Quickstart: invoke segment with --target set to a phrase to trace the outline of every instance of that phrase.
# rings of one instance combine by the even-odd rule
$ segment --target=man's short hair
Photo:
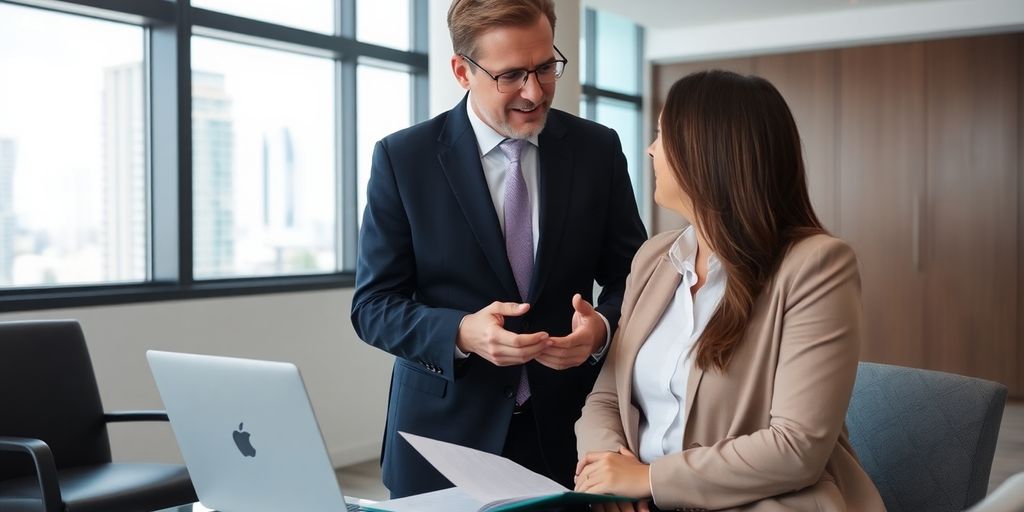
[[[475,58],[477,39],[488,30],[501,27],[520,27],[532,25],[542,15],[546,16],[554,33],[556,18],[553,0],[454,0],[448,12],[447,20],[455,53]]]

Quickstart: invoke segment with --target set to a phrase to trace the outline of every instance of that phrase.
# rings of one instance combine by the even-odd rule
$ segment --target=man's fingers
[[[541,345],[541,349],[545,348],[551,344],[547,342],[550,339],[547,333],[543,332],[523,334],[518,334],[503,330],[494,338],[495,344],[515,349],[525,349]]]
[[[535,360],[545,366],[555,370],[563,370],[571,367],[576,366],[568,363],[561,359],[544,357],[543,353],[535,357]]]
[[[545,347],[545,343],[541,342],[536,344],[523,347],[512,347],[496,344],[491,346],[489,353],[491,360],[500,366],[506,366],[514,364],[522,364],[534,359],[542,353]]]
[[[562,337],[552,337],[553,345],[567,348],[579,347],[588,345],[588,344],[581,332],[577,331]]]
[[[573,296],[572,302],[574,310],[585,316],[591,315],[595,313],[593,306],[588,302],[582,298],[581,294],[578,293]]]
[[[495,301],[482,310],[492,314],[498,314],[504,316],[520,316],[526,313],[530,309],[530,305],[526,303],[499,302]]]

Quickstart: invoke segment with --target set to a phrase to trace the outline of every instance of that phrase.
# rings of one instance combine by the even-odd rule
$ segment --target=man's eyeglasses
[[[531,70],[523,69],[518,69],[494,75],[465,54],[458,54],[464,59],[468,61],[483,71],[496,82],[497,90],[501,93],[510,93],[518,91],[525,86],[530,74],[534,74],[539,84],[552,84],[561,77],[568,61],[558,49],[554,46],[559,58],[540,65]]]

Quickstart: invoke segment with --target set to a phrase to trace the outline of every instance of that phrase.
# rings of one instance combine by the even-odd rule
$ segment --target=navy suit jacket
[[[351,319],[362,340],[395,356],[382,455],[383,480],[394,498],[452,486],[397,433],[404,431],[500,454],[504,446],[522,366],[499,367],[475,355],[458,361],[455,357],[455,345],[460,319],[495,301],[531,303],[531,309],[523,318],[506,317],[505,327],[512,332],[546,332],[555,337],[571,333],[572,297],[576,292],[592,302],[594,280],[603,287],[597,308],[615,328],[632,257],[646,238],[617,135],[610,128],[552,109],[539,139],[539,238],[529,297],[520,297],[505,250],[503,235],[482,169],[478,143],[468,118],[466,98],[453,110],[382,139],[375,146],[360,237]],[[526,364],[542,453],[553,478],[571,487],[576,458],[573,426],[601,367],[590,362],[558,372],[533,361]]]

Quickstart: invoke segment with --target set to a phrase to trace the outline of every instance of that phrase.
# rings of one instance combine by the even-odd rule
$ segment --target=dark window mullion
[[[337,220],[339,224],[338,250],[340,270],[353,270],[355,266],[358,232],[358,170],[357,147],[358,140],[357,111],[357,64],[355,55],[342,55],[337,64],[336,94],[339,142],[339,180],[338,199],[340,216]],[[357,17],[356,0],[336,0],[338,32],[342,37],[355,39]]]
[[[414,52],[425,54],[429,53],[429,29],[428,25],[429,15],[429,0],[409,0],[412,17],[411,29],[412,33],[411,41],[413,42],[412,48]],[[413,123],[425,121],[429,115],[429,76],[426,70],[413,71],[411,78],[412,82],[412,94],[411,103],[412,107],[411,118]]]
[[[178,0],[177,42],[176,77],[178,103],[177,107],[178,158],[179,162],[178,201],[179,285],[187,290],[194,283],[193,268],[194,252],[193,205],[192,100],[191,47],[191,9],[190,0]]]
[[[73,14],[113,21],[117,21],[140,25],[149,24],[174,23],[176,8],[174,4],[163,0],[2,0],[2,2],[39,8],[56,12]]]
[[[181,120],[178,107],[181,101],[178,85],[178,41],[176,24],[166,24],[151,27],[147,32],[148,42],[146,56],[148,67],[147,94],[148,100],[148,148],[150,195],[150,279],[157,282],[175,283],[179,281],[182,269],[180,263],[182,255],[179,251],[180,192],[179,184],[183,170],[180,164],[179,141],[181,134],[178,129]]]

